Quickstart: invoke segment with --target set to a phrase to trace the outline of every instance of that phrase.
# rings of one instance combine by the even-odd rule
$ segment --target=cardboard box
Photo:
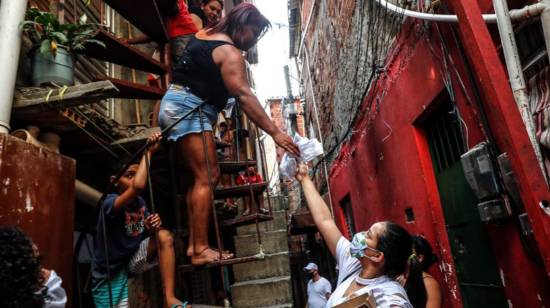
[[[376,304],[374,298],[371,294],[367,293],[347,301],[341,304],[334,307],[335,308],[376,308]]]

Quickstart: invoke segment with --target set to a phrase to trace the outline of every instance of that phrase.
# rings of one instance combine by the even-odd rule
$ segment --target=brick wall
[[[385,59],[385,55],[388,51],[392,40],[396,33],[395,29],[401,22],[396,23],[394,19],[389,18],[385,21],[382,14],[387,14],[378,8],[373,9],[368,5],[369,1],[357,1],[351,0],[333,1],[319,0],[313,10],[310,24],[305,35],[305,42],[297,61],[301,64],[302,92],[306,102],[306,123],[313,122],[315,134],[318,135],[320,122],[321,138],[326,152],[335,147],[337,148],[326,160],[328,166],[332,165],[338,152],[337,145],[343,138],[350,137],[346,133],[360,104],[370,76],[373,71],[373,59]],[[303,33],[314,1],[308,0],[302,0],[300,3]],[[385,29],[383,37],[378,38],[378,45],[373,44],[373,38],[369,36],[374,26]],[[326,192],[324,174],[319,167],[317,174],[322,192]],[[313,105],[314,100],[317,104],[318,120]],[[374,14],[379,18],[371,22],[370,17]],[[309,68],[307,62],[305,53],[309,54]],[[376,64],[383,65],[383,61]]]

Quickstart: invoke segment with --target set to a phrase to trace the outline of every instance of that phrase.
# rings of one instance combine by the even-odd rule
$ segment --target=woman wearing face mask
[[[296,177],[301,183],[308,206],[317,227],[321,233],[330,251],[337,261],[339,269],[338,286],[327,303],[326,308],[330,308],[367,293],[372,294],[378,308],[401,307],[399,308],[426,307],[426,290],[422,281],[422,270],[420,264],[412,252],[412,240],[410,234],[402,227],[392,222],[377,222],[367,231],[356,233],[351,243],[344,237],[337,227],[327,206],[317,191],[309,176],[305,165],[300,164]],[[406,271],[408,260],[412,260],[407,283],[404,288],[394,279]]]
[[[428,273],[428,269],[435,263],[438,261],[437,256],[433,254],[431,244],[423,237],[416,235],[412,235],[413,245],[413,252],[416,256],[422,267],[422,277],[427,293],[427,299],[426,308],[440,308],[443,304],[443,298],[440,286],[436,279]],[[397,280],[403,285],[405,285],[409,277],[405,274]]]
[[[196,7],[189,8],[189,12],[196,27],[199,31],[205,28],[209,25],[214,23],[220,19],[222,15],[222,11],[224,7],[224,0],[201,0],[200,6]]]
[[[179,123],[168,132],[167,140],[175,142],[178,159],[192,175],[193,182],[188,192],[188,198],[191,211],[190,219],[191,225],[190,236],[193,240],[188,251],[194,251],[190,261],[196,266],[220,260],[219,252],[211,248],[208,243],[208,231],[212,205],[209,176],[213,187],[217,185],[220,179],[220,174],[215,143],[212,132],[212,127],[217,120],[217,115],[226,105],[230,97],[234,97],[240,105],[240,109],[260,128],[270,135],[278,145],[287,151],[299,155],[299,149],[289,136],[278,129],[265,112],[257,98],[252,92],[248,82],[245,61],[241,52],[251,49],[270,27],[270,23],[251,3],[242,3],[237,6],[224,18],[198,33],[191,39],[174,72],[172,83],[162,100],[158,121],[163,130],[204,101],[206,102],[202,107],[202,116],[196,111]],[[210,166],[210,174],[208,174],[201,130],[205,130],[207,155]],[[233,254],[223,253],[222,259],[232,258]]]

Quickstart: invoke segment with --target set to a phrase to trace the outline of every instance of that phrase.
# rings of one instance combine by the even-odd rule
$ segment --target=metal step
[[[264,182],[262,183],[256,183],[248,185],[241,186],[237,186],[226,188],[220,188],[215,190],[214,193],[215,198],[218,199],[236,198],[250,196],[251,194],[250,187],[252,187],[252,194],[257,195],[262,194],[266,190],[268,183]]]
[[[221,173],[226,174],[233,174],[237,173],[246,169],[247,165],[250,166],[256,166],[256,161],[226,161],[222,162],[219,162],[219,165]]]
[[[105,29],[101,28],[95,34],[93,38],[94,39],[101,41],[106,45],[106,48],[96,44],[86,44],[84,49],[81,53],[90,57],[108,62],[135,69],[160,75],[164,74],[169,70],[168,66],[156,60],[129,44],[123,42],[106,31]]]
[[[223,148],[231,147],[232,145],[232,143],[223,142],[218,140],[215,141],[216,145],[216,148],[219,149],[225,149]]]
[[[163,19],[160,14],[155,0],[142,0],[138,1],[132,0],[103,0],[107,4],[119,14],[140,30],[150,38],[160,44],[164,44],[168,42],[168,36],[166,31],[167,25],[165,26]]]
[[[218,226],[221,228],[233,228],[238,227],[255,224],[257,218],[259,223],[273,220],[273,216],[271,215],[257,214],[255,213],[250,215],[242,217],[243,216],[233,219],[226,220],[218,222]]]
[[[114,98],[136,99],[161,100],[166,92],[166,89],[162,89],[141,84],[134,83],[123,80],[112,78],[105,76],[97,76],[95,80],[104,80],[112,82],[120,92]]]
[[[196,266],[191,264],[181,265],[178,267],[180,271],[184,273],[207,269],[222,266],[227,266],[237,264],[246,263],[248,262],[261,261],[255,258],[256,257],[250,256],[252,257],[235,258],[227,260],[218,261],[199,266]]]

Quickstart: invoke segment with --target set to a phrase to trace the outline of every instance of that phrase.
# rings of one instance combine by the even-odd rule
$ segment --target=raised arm
[[[146,154],[150,164],[151,162],[151,158],[154,152],[159,148],[161,139],[160,133],[156,133],[148,139],[148,143],[152,145],[146,150],[138,167],[135,172],[128,170],[124,173],[123,177],[128,177],[132,179],[132,185],[123,193],[116,199],[111,212],[113,213],[117,212],[121,210],[125,207],[131,205],[134,201],[142,192],[146,188],[147,182],[147,169],[146,165],[145,156]]]
[[[303,164],[299,164],[299,170],[295,178],[301,183],[303,192],[306,198],[308,208],[312,215],[316,226],[318,228],[334,258],[336,258],[336,247],[339,240],[342,236],[342,234],[335,223],[328,207],[318,192],[308,173],[307,167]]]
[[[252,92],[249,85],[246,72],[246,65],[243,57],[236,48],[227,45],[216,48],[213,53],[213,57],[220,68],[224,82],[229,92],[240,104],[240,106],[246,115],[259,127],[271,136],[277,144],[285,150],[299,156],[299,150],[297,146],[288,135],[279,130],[267,115],[257,98]]]

